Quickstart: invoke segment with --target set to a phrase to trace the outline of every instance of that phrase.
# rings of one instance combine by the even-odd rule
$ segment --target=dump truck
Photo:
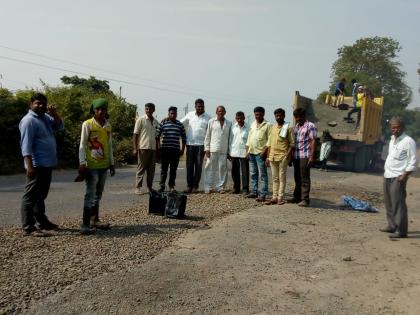
[[[317,147],[316,157],[319,158],[320,138],[324,131],[328,131],[331,135],[333,139],[333,143],[329,160],[343,166],[346,170],[358,172],[362,172],[373,168],[376,160],[382,151],[381,130],[381,126],[383,107],[383,97],[367,98],[363,99],[361,114],[361,120],[358,127],[355,121],[347,121],[344,119],[347,115],[348,111],[352,108],[352,97],[341,97],[340,102],[349,106],[342,105],[338,107],[332,106],[336,103],[335,96],[327,95],[324,103],[300,95],[299,91],[296,91],[294,97],[294,109],[299,108],[305,109],[307,119],[315,124],[317,128]],[[354,120],[356,121],[357,113],[353,113]]]

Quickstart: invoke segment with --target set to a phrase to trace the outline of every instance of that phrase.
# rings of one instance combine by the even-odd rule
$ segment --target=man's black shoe
[[[255,198],[253,199],[257,198],[257,194],[253,193],[250,193],[245,196],[248,198]]]
[[[288,204],[289,203],[299,203],[302,201],[300,200],[299,200],[293,197],[294,198],[290,198],[286,200]]]
[[[401,234],[397,232],[394,233],[389,235],[390,240],[391,239],[405,238],[408,236],[405,234]]]
[[[38,229],[34,228],[25,229],[23,230],[23,234],[24,236],[39,237],[48,237],[52,235],[48,233]]]
[[[41,230],[54,230],[58,229],[58,225],[53,223],[49,221],[41,225],[40,223],[39,228]]]
[[[395,231],[395,229],[393,229],[390,227],[385,227],[387,228],[383,228],[379,229],[379,231],[387,233],[394,233]]]
[[[260,197],[256,198],[256,201],[261,202],[265,202],[266,201],[266,197],[264,196],[258,196]]]

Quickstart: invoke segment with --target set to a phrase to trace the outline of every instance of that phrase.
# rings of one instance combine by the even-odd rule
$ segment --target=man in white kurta
[[[407,237],[408,221],[406,201],[406,186],[409,175],[416,170],[418,161],[416,145],[415,141],[404,132],[404,121],[399,117],[392,117],[389,123],[392,135],[389,145],[389,152],[385,162],[384,179],[384,201],[388,224],[386,228],[380,229],[382,232],[393,233],[388,236],[391,238],[403,238]]]
[[[225,115],[226,111],[224,106],[218,106],[216,110],[216,117],[210,119],[209,121],[204,143],[205,153],[207,159],[205,165],[205,178],[204,182],[205,194],[214,191],[224,194],[227,181],[227,162],[229,147],[229,141],[232,124],[231,122],[225,119]]]

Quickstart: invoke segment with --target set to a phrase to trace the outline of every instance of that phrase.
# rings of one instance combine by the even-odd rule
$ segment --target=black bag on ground
[[[155,191],[153,191],[149,193],[149,206],[148,213],[151,214],[161,215],[163,216],[165,212],[165,205],[166,207],[167,199],[166,194]]]
[[[174,192],[169,192],[171,193],[167,193],[167,201],[165,209],[165,216],[169,218],[181,219],[185,217],[185,212],[187,200],[187,196],[186,194]]]

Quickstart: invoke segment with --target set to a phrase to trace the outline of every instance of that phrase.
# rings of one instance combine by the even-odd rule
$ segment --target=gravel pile
[[[182,233],[189,229],[207,228],[210,221],[239,211],[261,205],[253,200],[245,198],[239,195],[225,194],[196,194],[188,196],[187,213],[187,218],[183,220],[173,220],[158,216],[148,215],[146,204],[110,215],[106,216],[103,220],[112,224],[112,229],[108,231],[98,231],[95,235],[87,236],[78,235],[80,220],[68,220],[60,225],[61,230],[53,232],[53,236],[45,238],[23,237],[20,228],[10,228],[0,229],[0,314],[13,314],[22,312],[26,309],[35,301],[57,292],[64,290],[71,285],[77,284],[105,273],[109,273],[137,268],[143,263],[159,254],[162,250],[170,245]]]
[[[111,223],[112,229],[108,231],[99,231],[94,235],[82,237],[79,233],[80,220],[70,219],[60,225],[60,230],[53,233],[53,236],[45,238],[23,237],[20,228],[8,228],[0,229],[0,314],[14,314],[22,312],[34,302],[54,293],[62,291],[71,285],[77,284],[100,275],[117,271],[129,271],[140,266],[146,261],[156,256],[169,246],[185,231],[191,229],[209,228],[208,224],[213,220],[243,210],[260,206],[255,200],[228,193],[226,194],[194,194],[188,196],[187,218],[183,220],[173,220],[158,216],[148,215],[146,203],[142,202],[136,207],[104,216],[103,221]],[[382,206],[382,194],[378,192],[367,192],[359,187],[344,185],[333,182],[325,183],[314,182],[312,186],[312,215],[324,209],[337,210],[341,195],[348,194],[369,202],[376,206]],[[289,179],[285,194],[291,196],[293,188],[292,179]]]

